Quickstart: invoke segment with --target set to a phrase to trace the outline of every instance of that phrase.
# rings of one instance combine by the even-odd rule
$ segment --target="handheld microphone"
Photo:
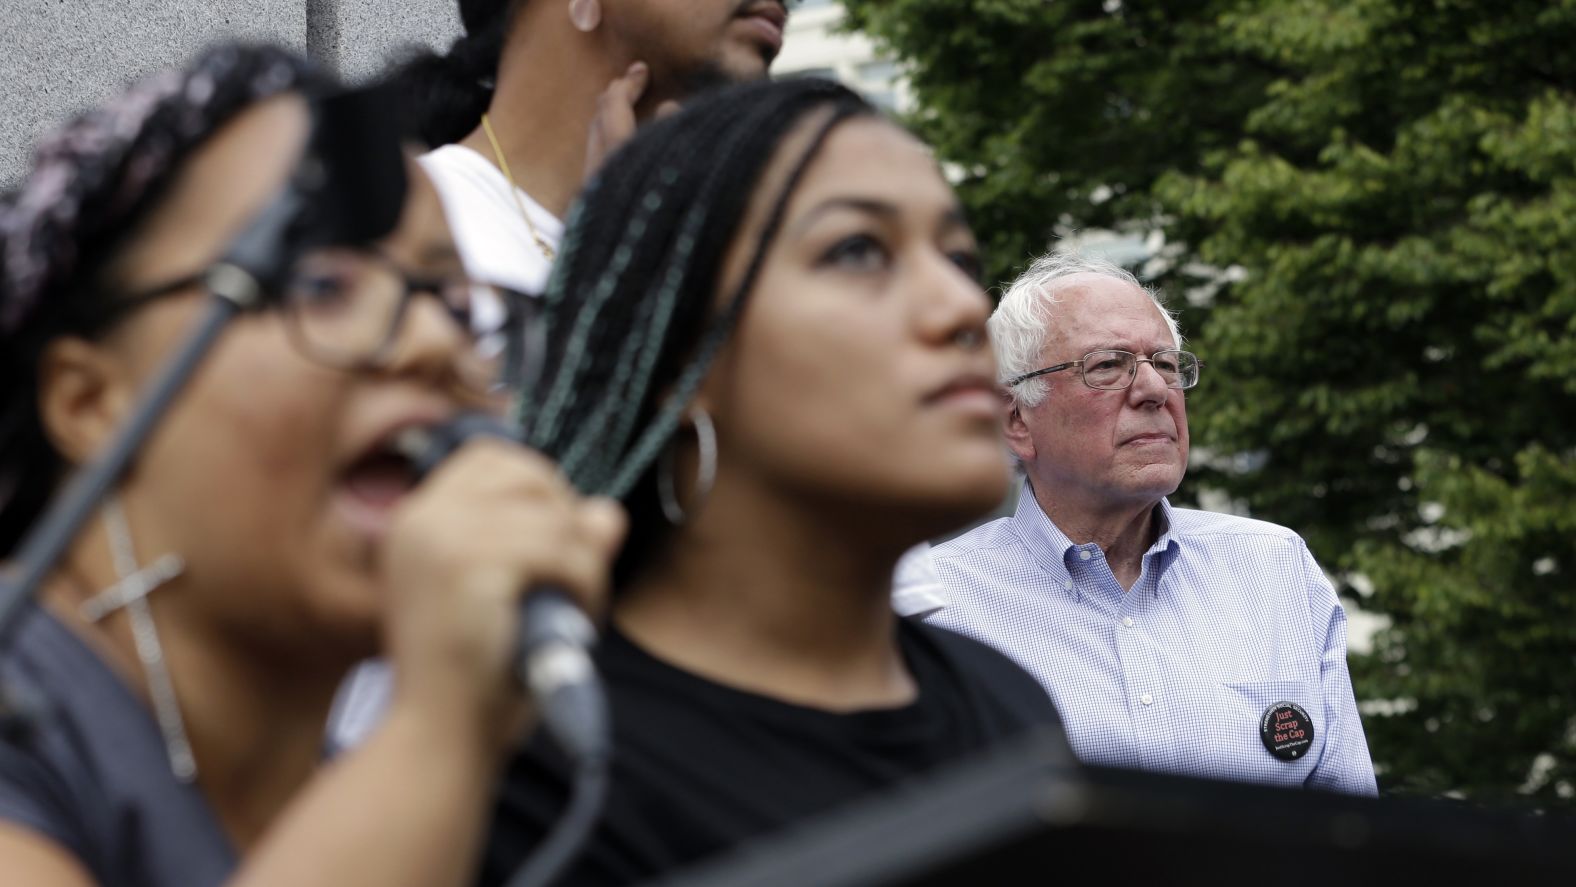
[[[544,726],[562,749],[577,760],[607,755],[609,748],[609,721],[605,697],[589,653],[597,635],[589,619],[564,590],[550,585],[533,586],[523,601],[514,670],[523,685],[529,689],[539,708]],[[412,428],[399,435],[395,447],[412,462],[419,481],[468,440],[482,436],[498,437],[519,444],[519,434],[504,422],[487,414],[464,414],[443,425],[429,428]]]

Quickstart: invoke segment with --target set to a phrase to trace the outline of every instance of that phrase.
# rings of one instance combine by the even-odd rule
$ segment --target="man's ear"
[[[76,337],[64,337],[49,343],[39,362],[38,402],[43,429],[50,442],[69,463],[79,465],[93,458],[114,434],[133,399],[134,389],[131,375],[123,364],[101,346]]]
[[[1004,434],[1009,450],[1025,463],[1032,463],[1035,455],[1035,446],[1029,429],[1019,406],[1013,399],[1009,398],[1004,408],[1005,414]]]

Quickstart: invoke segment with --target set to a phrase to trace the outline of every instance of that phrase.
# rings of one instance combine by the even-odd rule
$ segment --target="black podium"
[[[1058,739],[1026,742],[764,840],[659,882],[667,887],[913,887],[921,885],[1034,885],[1091,880],[1127,884],[1252,884],[1264,887],[1332,887],[1350,884],[1576,884],[1576,820],[1509,811],[1487,811],[1449,802],[1358,798],[1069,765]]]

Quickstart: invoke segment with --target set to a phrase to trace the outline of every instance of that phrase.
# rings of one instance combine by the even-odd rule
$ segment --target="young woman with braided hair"
[[[470,881],[496,773],[530,713],[508,675],[521,587],[553,581],[590,604],[599,597],[623,521],[614,503],[581,499],[544,459],[498,441],[466,446],[415,491],[389,440],[402,429],[490,405],[489,375],[471,337],[470,299],[486,290],[465,278],[432,186],[413,166],[408,196],[396,231],[373,247],[312,251],[293,269],[278,306],[237,318],[220,337],[101,511],[73,543],[0,650],[6,700],[39,702],[0,737],[0,882],[41,887],[199,885],[458,885]],[[208,52],[183,72],[154,77],[41,144],[32,173],[0,203],[0,558],[11,556],[70,468],[98,453],[204,307],[202,275],[286,183],[311,125],[306,95],[324,86],[304,63],[277,49],[227,47]],[[333,693],[352,663],[382,650],[402,677],[387,720],[361,747],[320,768],[323,729]]]
[[[604,817],[566,885],[636,883],[1056,720],[1044,691],[1010,661],[972,640],[896,617],[888,600],[893,564],[914,543],[966,523],[999,503],[1008,481],[975,242],[928,150],[849,91],[824,81],[798,80],[729,89],[645,129],[608,161],[574,211],[546,302],[552,345],[547,376],[519,405],[533,445],[559,462],[576,487],[620,497],[630,513],[630,532],[615,569],[613,614],[598,653],[614,719],[613,773]],[[564,808],[570,767],[548,743],[538,740],[512,764],[501,797],[483,882],[496,883],[535,847]]]

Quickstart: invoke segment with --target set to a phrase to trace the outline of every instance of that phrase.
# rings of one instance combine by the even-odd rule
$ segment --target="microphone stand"
[[[237,283],[246,283],[226,292],[216,289],[196,327],[158,372],[132,412],[101,455],[77,473],[20,545],[15,572],[0,583],[0,648],[6,646],[20,611],[99,504],[102,498],[117,481],[177,395],[183,389],[219,335],[233,317],[256,302],[257,289],[251,278],[232,266],[219,266],[214,271],[234,270]]]
[[[213,266],[203,278],[210,295],[206,310],[173,355],[167,359],[102,454],[78,471],[19,545],[15,568],[0,579],[0,650],[5,649],[39,586],[94,512],[105,494],[114,486],[229,323],[242,312],[259,306],[265,297],[264,274],[260,269],[278,267],[285,244],[284,234],[298,216],[304,200],[296,188],[288,188],[255,219],[229,249],[226,259]],[[8,731],[22,727],[37,708],[8,682],[0,686],[0,719]]]
[[[227,278],[217,285],[210,279],[211,298],[204,314],[173,356],[167,360],[134,409],[130,418],[116,433],[101,456],[78,471],[21,543],[15,568],[0,579],[0,649],[5,649],[42,581],[119,478],[231,319],[256,302],[259,292],[254,279],[236,267],[217,265],[211,277]],[[39,710],[39,704],[7,681],[0,684],[0,727],[8,735],[25,730]]]
[[[391,91],[383,86],[313,97],[311,130],[291,175],[203,276],[210,302],[195,327],[157,373],[103,453],[77,472],[18,546],[16,567],[0,576],[0,652],[4,652],[38,587],[99,505],[101,498],[114,486],[230,322],[241,313],[261,307],[282,290],[294,263],[304,251],[314,246],[372,242],[395,229],[406,192],[403,155]],[[38,709],[13,682],[0,682],[0,730],[26,729]]]

